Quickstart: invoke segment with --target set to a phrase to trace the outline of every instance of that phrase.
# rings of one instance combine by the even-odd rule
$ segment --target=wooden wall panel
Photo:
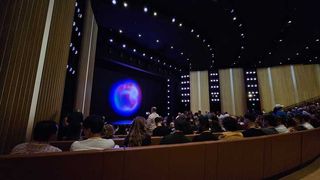
[[[294,86],[291,74],[290,66],[278,66],[280,67],[275,67],[271,68],[272,80],[274,92],[275,103],[277,104],[281,104],[285,106],[287,106],[296,103],[295,98]]]
[[[258,84],[259,88],[260,96],[261,110],[267,112],[271,111],[274,105],[273,95],[272,92],[269,82],[268,72],[267,68],[259,68],[261,69],[257,69],[258,80]]]
[[[46,119],[52,119],[58,122],[60,115],[61,108],[62,104],[65,80],[66,74],[66,68],[68,60],[69,51],[69,47],[71,36],[72,26],[75,4],[75,0],[55,0],[51,25],[47,49],[44,67],[42,77],[39,96],[36,113],[35,122]]]
[[[48,8],[49,0],[0,0],[0,43],[0,127],[0,153],[8,152],[15,144],[24,141],[27,123],[30,110],[31,100],[34,86],[35,76],[37,69],[41,46],[43,31],[45,26],[46,16]]]
[[[230,70],[228,69],[221,69],[223,70],[219,70],[219,74],[220,90],[220,94],[221,100],[220,98],[221,106],[221,110],[222,112],[235,113],[233,107],[233,103],[231,89],[230,74]]]
[[[200,110],[203,112],[207,111],[209,112],[210,111],[209,94],[209,88],[208,71],[196,71],[190,73],[190,98],[191,100],[190,105],[191,111],[195,112],[199,110]]]
[[[233,82],[235,105],[235,114],[233,115],[240,115],[242,116],[247,110],[246,93],[244,79],[244,74],[243,69],[237,68],[236,69],[232,69],[233,73]]]
[[[84,28],[81,48],[81,52],[78,69],[78,76],[77,87],[75,107],[81,111],[85,115],[83,116],[88,116],[90,113],[91,96],[93,81],[93,76],[95,61],[96,44],[98,31],[98,26],[95,19],[91,5],[90,1],[87,1],[86,13],[84,21]]]
[[[296,78],[299,101],[302,101],[307,100],[320,95],[320,85],[318,79],[318,78],[320,74],[317,74],[317,66],[319,65],[295,65],[294,68]]]

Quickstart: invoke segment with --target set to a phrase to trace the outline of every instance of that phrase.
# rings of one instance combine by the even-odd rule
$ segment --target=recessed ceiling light
[[[319,39],[317,39],[314,41],[319,42]]]
[[[233,13],[234,11],[234,9],[231,9],[230,13]]]
[[[116,0],[112,0],[112,4],[115,5],[117,4],[117,1]]]
[[[282,65],[282,62],[278,63],[281,65]]]
[[[259,61],[259,64],[261,64],[261,61]]]
[[[194,31],[194,29],[191,29],[191,33],[195,32]]]
[[[150,59],[152,60],[153,58],[151,55]]]
[[[239,24],[239,27],[242,27],[242,24]]]
[[[288,62],[291,58],[287,58]]]
[[[153,15],[156,16],[157,16],[157,12],[154,12]]]
[[[122,47],[125,48],[126,48],[126,44],[123,44]]]
[[[147,7],[143,7],[145,8],[143,9],[145,13],[148,12],[148,8]]]
[[[198,38],[201,36],[198,34],[197,37]]]
[[[233,21],[235,21],[237,18],[238,17],[233,17]]]
[[[180,54],[183,55],[185,53],[181,52]]]
[[[299,56],[299,53],[296,53],[297,56]]]
[[[271,52],[267,53],[270,55],[273,53]]]
[[[241,46],[241,49],[244,49],[244,46]]]
[[[208,47],[210,47],[209,43],[207,46]]]
[[[110,41],[112,44],[113,40],[114,39],[109,39],[109,43]]]
[[[279,42],[282,42],[284,40],[280,39]]]
[[[144,53],[141,55],[146,56],[146,54]]]
[[[177,20],[175,18],[172,18],[172,23],[173,23]]]
[[[308,45],[307,47],[306,45],[305,49],[309,49]]]
[[[121,34],[123,32],[120,28],[119,33]]]
[[[161,41],[157,40],[155,41],[158,43]]]
[[[309,61],[310,62],[312,62],[311,58]]]
[[[171,46],[170,48],[173,49],[175,47]]]
[[[136,49],[133,49],[133,52],[136,52]]]
[[[128,6],[127,2],[123,2],[123,5],[126,9]]]
[[[138,37],[142,37],[142,35],[140,34],[138,34]]]
[[[289,19],[288,24],[291,24],[293,22],[290,20]]]
[[[182,27],[182,23],[179,23],[179,27]]]

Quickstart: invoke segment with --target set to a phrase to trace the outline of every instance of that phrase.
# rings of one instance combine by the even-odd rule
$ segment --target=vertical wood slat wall
[[[79,61],[77,87],[75,108],[83,112],[84,116],[88,116],[90,113],[91,96],[93,80],[93,76],[95,61],[96,44],[98,31],[98,26],[95,19],[91,5],[90,1],[87,1],[86,12],[84,22],[84,26],[82,42],[81,49],[81,55]]]
[[[24,140],[31,102],[35,79],[41,47],[41,43],[46,20],[46,16],[48,8],[49,0],[0,0],[0,57],[0,153],[7,152],[16,144]]]
[[[193,71],[195,72],[190,72],[190,101],[191,99],[190,105],[191,111],[196,112],[199,110],[201,110],[203,112],[207,111],[209,112],[210,111],[209,92],[209,82],[208,71]]]
[[[51,25],[45,61],[42,77],[40,89],[38,102],[36,112],[35,123],[42,120],[52,119],[58,122],[59,121],[61,109],[63,98],[64,87],[66,75],[66,68],[68,60],[69,52],[69,48],[71,36],[73,19],[75,6],[75,0],[55,0]]]
[[[243,115],[246,111],[247,110],[246,97],[244,79],[243,69],[237,68],[233,68],[235,69],[223,69],[219,70],[220,93],[221,109],[222,112],[227,112],[232,115]]]
[[[319,65],[292,65],[293,69],[291,71],[291,66],[282,66],[269,68],[271,69],[271,86],[269,80],[269,76],[267,68],[262,68],[257,70],[258,74],[259,86],[261,103],[261,107],[267,112],[272,110],[275,104],[282,104],[287,106],[306,100],[319,96],[320,96],[320,76]],[[273,88],[273,96],[272,93],[271,88]],[[294,82],[296,85],[296,91],[295,88]],[[271,99],[274,95],[274,100]]]

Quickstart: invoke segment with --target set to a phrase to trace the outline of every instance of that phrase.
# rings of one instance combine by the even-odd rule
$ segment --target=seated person
[[[114,135],[114,129],[112,125],[110,124],[105,124],[104,126],[103,135],[102,137],[106,139],[109,139],[116,138]]]
[[[284,122],[284,118],[280,117],[281,118],[276,118],[277,122],[277,126],[274,128],[278,131],[277,132],[281,134],[282,133],[288,133],[289,131],[289,129],[285,126],[283,122]]]
[[[314,127],[309,123],[310,119],[310,117],[308,115],[298,114],[294,117],[294,119],[297,123],[298,125],[296,129],[298,130],[302,130],[306,129],[306,130],[310,129],[314,129]]]
[[[148,135],[146,130],[145,121],[146,121],[144,117],[139,116],[134,119],[130,128],[129,133],[126,137],[124,141],[124,145],[128,147],[140,146],[144,146],[152,144],[151,143],[151,137],[149,134]]]
[[[183,143],[187,143],[191,141],[184,135],[184,131],[183,131],[187,125],[187,124],[186,120],[184,116],[179,116],[174,122],[175,132],[172,134],[166,136],[161,139],[160,144],[172,144]]]
[[[165,136],[169,134],[170,134],[170,129],[162,125],[163,121],[163,118],[161,117],[157,117],[156,116],[155,121],[157,127],[153,130],[153,136]]]
[[[11,154],[30,154],[37,153],[56,152],[62,152],[59,148],[49,145],[49,141],[57,139],[56,138],[57,129],[57,124],[53,121],[41,121],[36,124],[36,125],[33,131],[33,141],[28,143],[23,143],[16,146],[15,146],[11,152]]]
[[[102,117],[94,115],[91,115],[86,118],[83,123],[83,130],[84,134],[87,139],[82,141],[76,141],[72,143],[70,150],[72,151],[93,150],[101,150],[111,148],[112,148],[116,145],[112,139],[102,139],[101,134],[103,130],[104,123]]]
[[[231,117],[226,117],[222,119],[222,124],[223,126],[226,131],[221,133],[223,134],[219,136],[219,139],[228,140],[241,139],[243,138],[243,134],[239,131],[239,126],[237,120]]]
[[[263,127],[262,130],[266,135],[274,134],[278,134],[278,132],[275,128],[278,124],[276,119],[273,115],[269,114],[267,114],[263,116],[264,125],[264,129]]]
[[[244,117],[245,118],[245,122],[247,127],[248,128],[244,131],[242,133],[244,137],[249,137],[262,136],[267,134],[261,130],[258,126],[255,121],[256,119],[254,114],[246,113]]]
[[[201,134],[196,136],[193,138],[193,142],[207,141],[214,140],[218,140],[216,136],[215,137],[209,129],[209,121],[207,117],[201,116],[199,118],[200,128]]]

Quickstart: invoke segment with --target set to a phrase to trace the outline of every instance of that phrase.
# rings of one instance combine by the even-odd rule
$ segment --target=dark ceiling
[[[125,1],[119,0],[91,0],[95,16],[101,31],[106,33],[98,37],[103,42],[114,48],[118,48],[127,53],[147,59],[157,58],[179,68],[189,69],[190,63],[192,70],[201,70],[210,68],[245,67],[264,67],[285,64],[308,63],[319,63],[320,49],[320,21],[319,0],[300,1],[296,0],[171,0],[129,0]]]

